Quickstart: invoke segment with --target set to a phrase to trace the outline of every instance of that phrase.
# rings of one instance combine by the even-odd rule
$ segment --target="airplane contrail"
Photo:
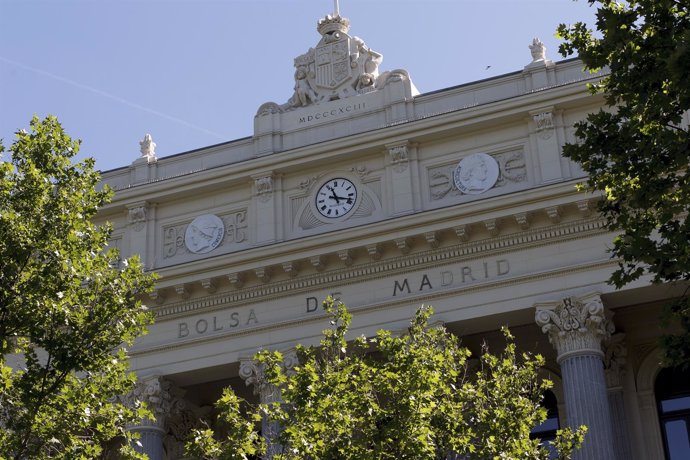
[[[133,108],[141,110],[193,129],[215,137],[224,141],[227,137],[186,121],[166,114],[140,105],[120,97],[95,88],[55,74],[47,71],[29,66],[4,57],[0,56],[0,60],[9,64],[53,79],[102,96]]]

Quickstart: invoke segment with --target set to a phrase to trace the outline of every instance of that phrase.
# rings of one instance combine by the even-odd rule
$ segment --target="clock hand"
[[[335,199],[338,205],[340,203],[340,199],[343,199],[340,197],[338,197],[333,189],[331,189],[331,198]]]

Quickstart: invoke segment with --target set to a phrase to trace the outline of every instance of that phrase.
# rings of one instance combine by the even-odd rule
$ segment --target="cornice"
[[[564,267],[552,270],[504,279],[482,282],[468,286],[449,289],[417,295],[407,296],[398,300],[389,300],[356,307],[349,307],[349,311],[354,315],[371,312],[403,306],[428,304],[436,299],[484,291],[488,291],[535,281],[540,281],[557,278],[567,274],[575,274],[614,266],[618,262],[608,258],[603,260]],[[129,352],[132,358],[149,354],[170,351],[190,346],[226,341],[230,338],[235,338],[252,335],[263,332],[292,328],[322,322],[329,317],[323,313],[316,313],[309,316],[262,325],[252,326],[241,329],[207,337],[203,336],[191,339],[181,340],[171,343],[148,347],[144,349],[134,349]]]
[[[405,255],[367,262],[335,269],[237,289],[190,300],[179,301],[152,308],[159,319],[172,319],[191,314],[212,312],[226,308],[230,305],[237,307],[261,300],[266,301],[283,297],[286,293],[295,294],[312,292],[316,289],[327,289],[334,286],[344,286],[358,283],[363,280],[372,280],[449,264],[460,260],[469,262],[481,258],[494,257],[513,252],[608,233],[605,222],[597,216],[535,229],[521,231],[502,236],[458,243],[448,246],[433,248]]]

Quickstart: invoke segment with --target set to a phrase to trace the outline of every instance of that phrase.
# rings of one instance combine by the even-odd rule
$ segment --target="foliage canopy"
[[[76,165],[70,160],[78,153],[79,143],[66,135],[55,117],[33,118],[30,132],[21,130],[10,149],[11,160],[0,163],[0,428],[0,458],[62,459],[95,458],[104,454],[104,445],[117,436],[126,436],[124,426],[143,414],[120,404],[113,397],[128,393],[134,382],[134,376],[127,373],[127,357],[123,346],[142,334],[152,317],[136,298],[136,294],[146,291],[152,286],[152,275],[146,275],[137,259],[121,261],[116,250],[104,251],[111,231],[108,226],[96,226],[91,221],[98,208],[110,200],[111,191],[96,189],[99,179],[92,158]],[[134,455],[126,442],[123,455]]]
[[[687,113],[690,108],[690,3],[676,0],[600,1],[589,0],[590,5],[597,5],[596,31],[579,22],[571,26],[559,25],[558,34],[565,40],[559,51],[565,56],[577,53],[587,69],[594,71],[606,68],[609,73],[598,83],[591,86],[591,91],[603,94],[608,107],[588,116],[587,120],[576,124],[577,144],[566,145],[563,154],[578,162],[589,175],[587,185],[590,190],[603,192],[606,198],[600,202],[600,209],[612,230],[622,232],[614,241],[612,254],[620,260],[619,267],[609,281],[619,288],[649,273],[657,283],[690,280],[690,210],[690,142]],[[681,334],[664,336],[663,341],[668,363],[690,365],[690,302],[687,293],[669,306],[667,314],[681,324]]]
[[[197,430],[188,446],[188,454],[206,459],[237,460],[266,452],[266,444],[255,429],[255,422],[264,417],[283,428],[270,443],[274,460],[307,460],[316,459],[349,460],[380,459],[410,460],[460,458],[547,459],[550,453],[535,439],[530,439],[530,430],[546,419],[546,411],[539,405],[542,396],[552,383],[536,376],[544,358],[527,354],[518,355],[511,336],[505,331],[507,344],[501,356],[485,352],[476,366],[470,364],[470,352],[461,346],[458,339],[443,328],[428,325],[431,308],[419,309],[405,335],[397,336],[388,331],[380,331],[372,338],[359,337],[352,342],[345,341],[351,318],[344,304],[329,298],[323,303],[334,327],[325,331],[320,347],[297,347],[299,364],[292,372],[284,372],[282,353],[265,351],[256,356],[268,384],[282,390],[282,401],[248,408],[228,387],[219,404],[220,418],[227,426],[228,437],[219,440],[211,430]],[[561,458],[569,458],[571,452],[581,442],[585,429],[561,431],[555,444]]]

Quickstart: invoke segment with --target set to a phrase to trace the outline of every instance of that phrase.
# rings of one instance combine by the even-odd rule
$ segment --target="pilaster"
[[[564,168],[564,163],[561,154],[557,125],[560,118],[560,112],[555,110],[554,107],[545,107],[538,110],[530,112],[530,123],[532,127],[530,137],[535,150],[539,170],[538,170],[542,183],[548,183],[561,180],[565,177]]]
[[[624,334],[615,334],[605,343],[604,350],[604,357],[605,375],[608,391],[609,407],[611,412],[615,451],[618,459],[623,460],[632,458],[631,446],[627,424],[628,417],[626,411],[624,393],[624,379],[626,375],[626,368],[625,368],[627,353]]]
[[[413,213],[419,206],[418,199],[419,193],[417,193],[418,187],[416,180],[417,175],[413,172],[417,168],[416,151],[415,146],[407,141],[403,141],[386,145],[387,165],[387,169],[390,179],[389,184],[390,201],[391,208],[389,213],[393,216],[409,214]]]
[[[154,226],[156,205],[147,201],[139,201],[127,205],[127,232],[129,251],[125,256],[139,255],[142,263],[146,268],[150,268],[153,260],[153,251],[155,246],[153,243]]]
[[[279,223],[281,196],[281,182],[280,177],[269,171],[252,176],[253,182],[252,206],[254,210],[255,245],[263,245],[273,243],[282,238],[282,228]]]
[[[536,305],[535,320],[557,351],[558,361],[561,367],[565,399],[568,413],[568,425],[574,428],[584,425],[589,429],[581,449],[576,452],[573,458],[580,460],[592,459],[605,460],[613,460],[617,458],[614,449],[614,438],[603,364],[604,354],[601,347],[602,341],[610,337],[612,330],[612,324],[606,315],[602,301],[597,293],[580,297],[568,297],[559,302],[544,303]]]

